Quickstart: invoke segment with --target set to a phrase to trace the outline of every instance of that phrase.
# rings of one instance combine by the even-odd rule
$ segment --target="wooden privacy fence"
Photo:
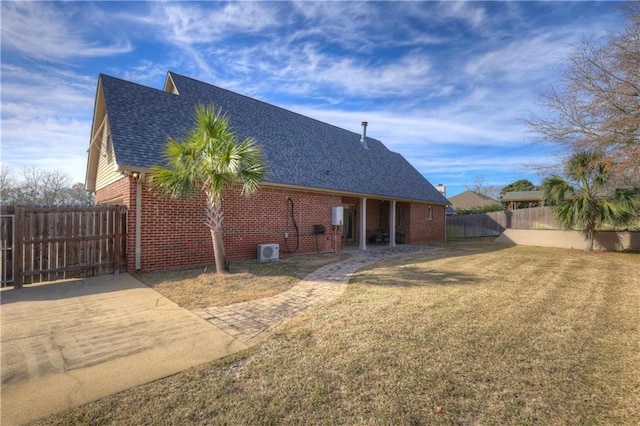
[[[486,213],[455,216],[450,216],[446,218],[446,234],[448,239],[474,237],[485,237],[498,236],[506,229],[561,229],[553,215],[551,207],[536,207],[523,209],[498,211]]]
[[[125,265],[126,217],[126,209],[121,206],[99,206],[86,208],[30,207],[15,207],[13,214],[2,214],[2,270],[3,286],[13,281],[14,287],[19,288],[24,284],[84,276],[89,276],[117,272]]]

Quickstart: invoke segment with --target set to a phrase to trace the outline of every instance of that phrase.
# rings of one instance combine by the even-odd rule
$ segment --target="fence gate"
[[[23,284],[77,277],[90,276],[118,272],[126,263],[126,209],[121,206],[98,206],[86,208],[48,208],[16,207],[12,218],[2,216],[2,275],[13,278],[13,285],[19,289]],[[5,233],[8,246],[5,250]]]

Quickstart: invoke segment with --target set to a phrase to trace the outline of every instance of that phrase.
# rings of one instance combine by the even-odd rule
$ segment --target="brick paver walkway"
[[[344,250],[352,255],[348,259],[322,267],[309,275],[292,288],[275,296],[221,307],[213,307],[192,311],[197,315],[228,333],[247,345],[252,345],[262,340],[270,334],[280,325],[287,320],[336,299],[344,292],[352,274],[361,268],[384,258],[399,256],[410,253],[434,250],[434,247],[401,245],[396,247],[373,247],[365,251],[353,250]]]

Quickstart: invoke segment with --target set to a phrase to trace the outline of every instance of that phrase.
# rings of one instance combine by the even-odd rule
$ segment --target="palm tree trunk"
[[[210,229],[212,240],[214,255],[216,270],[217,274],[223,274],[229,271],[228,270],[222,231],[222,225],[223,219],[222,206],[220,202],[215,200],[210,196],[208,196],[206,212],[207,216],[207,225]]]
[[[222,232],[217,232],[212,229],[211,231],[216,269],[216,273],[223,274],[229,272],[227,267],[225,250],[222,236]]]

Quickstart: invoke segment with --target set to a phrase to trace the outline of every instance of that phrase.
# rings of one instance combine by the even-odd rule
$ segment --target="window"
[[[431,205],[427,206],[427,220],[432,220],[433,218],[433,210]]]

